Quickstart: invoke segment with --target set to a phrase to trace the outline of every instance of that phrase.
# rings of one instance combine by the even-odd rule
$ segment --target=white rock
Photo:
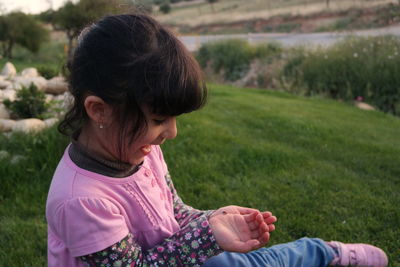
[[[6,99],[8,99],[13,102],[14,100],[15,102],[16,96],[16,91],[12,89],[4,89],[6,90],[2,90],[1,98],[0,100],[2,100],[2,101]]]
[[[16,122],[12,129],[13,132],[22,132],[26,133],[37,132],[44,129],[46,126],[44,122],[42,120],[34,118],[29,118],[31,119],[25,119],[17,121]]]
[[[24,69],[21,73],[21,76],[24,77],[38,77],[40,76],[36,68],[28,68]]]
[[[13,165],[20,163],[22,161],[26,160],[27,158],[26,156],[18,155],[14,155],[10,160],[10,164],[14,164]]]
[[[3,68],[1,74],[2,75],[7,77],[11,77],[11,78],[15,76],[17,73],[15,66],[10,62],[7,62]]]
[[[22,87],[29,87],[32,83],[36,85],[40,91],[45,91],[47,86],[47,81],[45,78],[41,77],[25,77],[17,76],[19,77],[13,77],[15,78],[13,80],[14,84],[19,85]]]
[[[11,131],[14,126],[16,122],[14,120],[4,119],[0,119],[0,132],[7,132]]]
[[[15,90],[19,90],[23,87],[19,84],[15,84],[17,83],[10,82],[10,84],[4,89],[8,90],[7,89]]]
[[[4,104],[0,104],[0,119],[8,119],[10,118],[10,114],[8,110],[7,109]]]
[[[12,138],[13,134],[13,132],[11,131],[9,132],[3,132],[2,134],[4,137],[8,139]]]
[[[59,77],[54,77],[51,79],[47,81],[46,92],[46,93],[57,94],[61,94],[67,91],[68,89],[68,84],[62,76],[57,76]]]
[[[54,99],[54,96],[51,94],[46,94],[45,97],[45,102],[48,103]]]
[[[11,85],[13,84],[9,81],[4,80],[0,80],[0,89],[4,89],[10,86]]]
[[[8,151],[4,150],[0,150],[0,160],[2,160],[8,158],[10,155]]]
[[[356,102],[355,106],[356,104],[356,108],[357,106],[359,109],[366,110],[374,110],[376,109],[372,106],[366,103],[362,102]]]
[[[47,128],[51,127],[57,123],[58,121],[58,119],[56,118],[50,118],[45,120],[44,121],[44,122]]]

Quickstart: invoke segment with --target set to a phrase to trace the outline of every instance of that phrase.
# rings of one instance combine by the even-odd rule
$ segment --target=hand
[[[277,219],[269,212],[265,212],[261,213],[257,210],[235,206],[228,206],[215,211],[209,220],[210,222],[210,226],[213,232],[217,242],[221,248],[227,251],[238,252],[248,252],[252,250],[257,249],[265,245],[269,240],[270,235],[268,231],[276,229],[273,224]]]
[[[215,211],[212,215],[212,216],[220,214],[222,214],[222,212],[225,212],[229,214],[243,214],[241,215],[250,214],[256,212],[260,213],[262,215],[262,219],[261,221],[259,216],[257,221],[255,221],[261,225],[263,220],[267,225],[268,227],[268,232],[271,232],[275,230],[275,225],[273,224],[277,221],[277,217],[273,216],[271,212],[267,211],[261,212],[260,211],[256,209],[237,206],[233,205],[223,207]]]

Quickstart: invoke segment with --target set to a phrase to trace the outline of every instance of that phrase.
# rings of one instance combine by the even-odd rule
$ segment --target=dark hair
[[[206,101],[207,91],[199,65],[190,53],[173,33],[146,14],[125,14],[121,15],[106,16],[96,23],[84,29],[79,37],[77,46],[72,57],[68,63],[70,91],[74,98],[73,106],[66,114],[64,119],[59,126],[59,132],[70,136],[79,131],[88,119],[84,106],[84,100],[87,95],[96,95],[112,106],[120,127],[120,145],[124,136],[131,135],[131,142],[142,133],[147,126],[145,118],[140,106],[146,104],[154,114],[166,116],[175,116],[193,111],[203,106]],[[133,123],[133,128],[127,129],[128,121]]]

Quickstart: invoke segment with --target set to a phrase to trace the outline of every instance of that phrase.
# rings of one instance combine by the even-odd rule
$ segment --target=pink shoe
[[[386,267],[388,263],[388,259],[384,251],[377,247],[371,245],[365,244],[348,244],[334,241],[326,243],[330,246],[337,252],[338,256],[336,256],[330,265],[333,266],[347,266],[370,267]]]

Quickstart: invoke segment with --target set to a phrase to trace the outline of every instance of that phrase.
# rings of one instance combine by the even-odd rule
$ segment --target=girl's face
[[[140,164],[144,159],[144,157],[150,153],[152,148],[150,147],[153,145],[160,145],[167,139],[172,139],[176,137],[177,133],[176,121],[176,117],[166,117],[153,114],[146,107],[142,109],[146,118],[147,124],[147,128],[145,132],[130,144],[126,137],[124,148],[123,150],[122,161],[127,162],[133,165]]]

